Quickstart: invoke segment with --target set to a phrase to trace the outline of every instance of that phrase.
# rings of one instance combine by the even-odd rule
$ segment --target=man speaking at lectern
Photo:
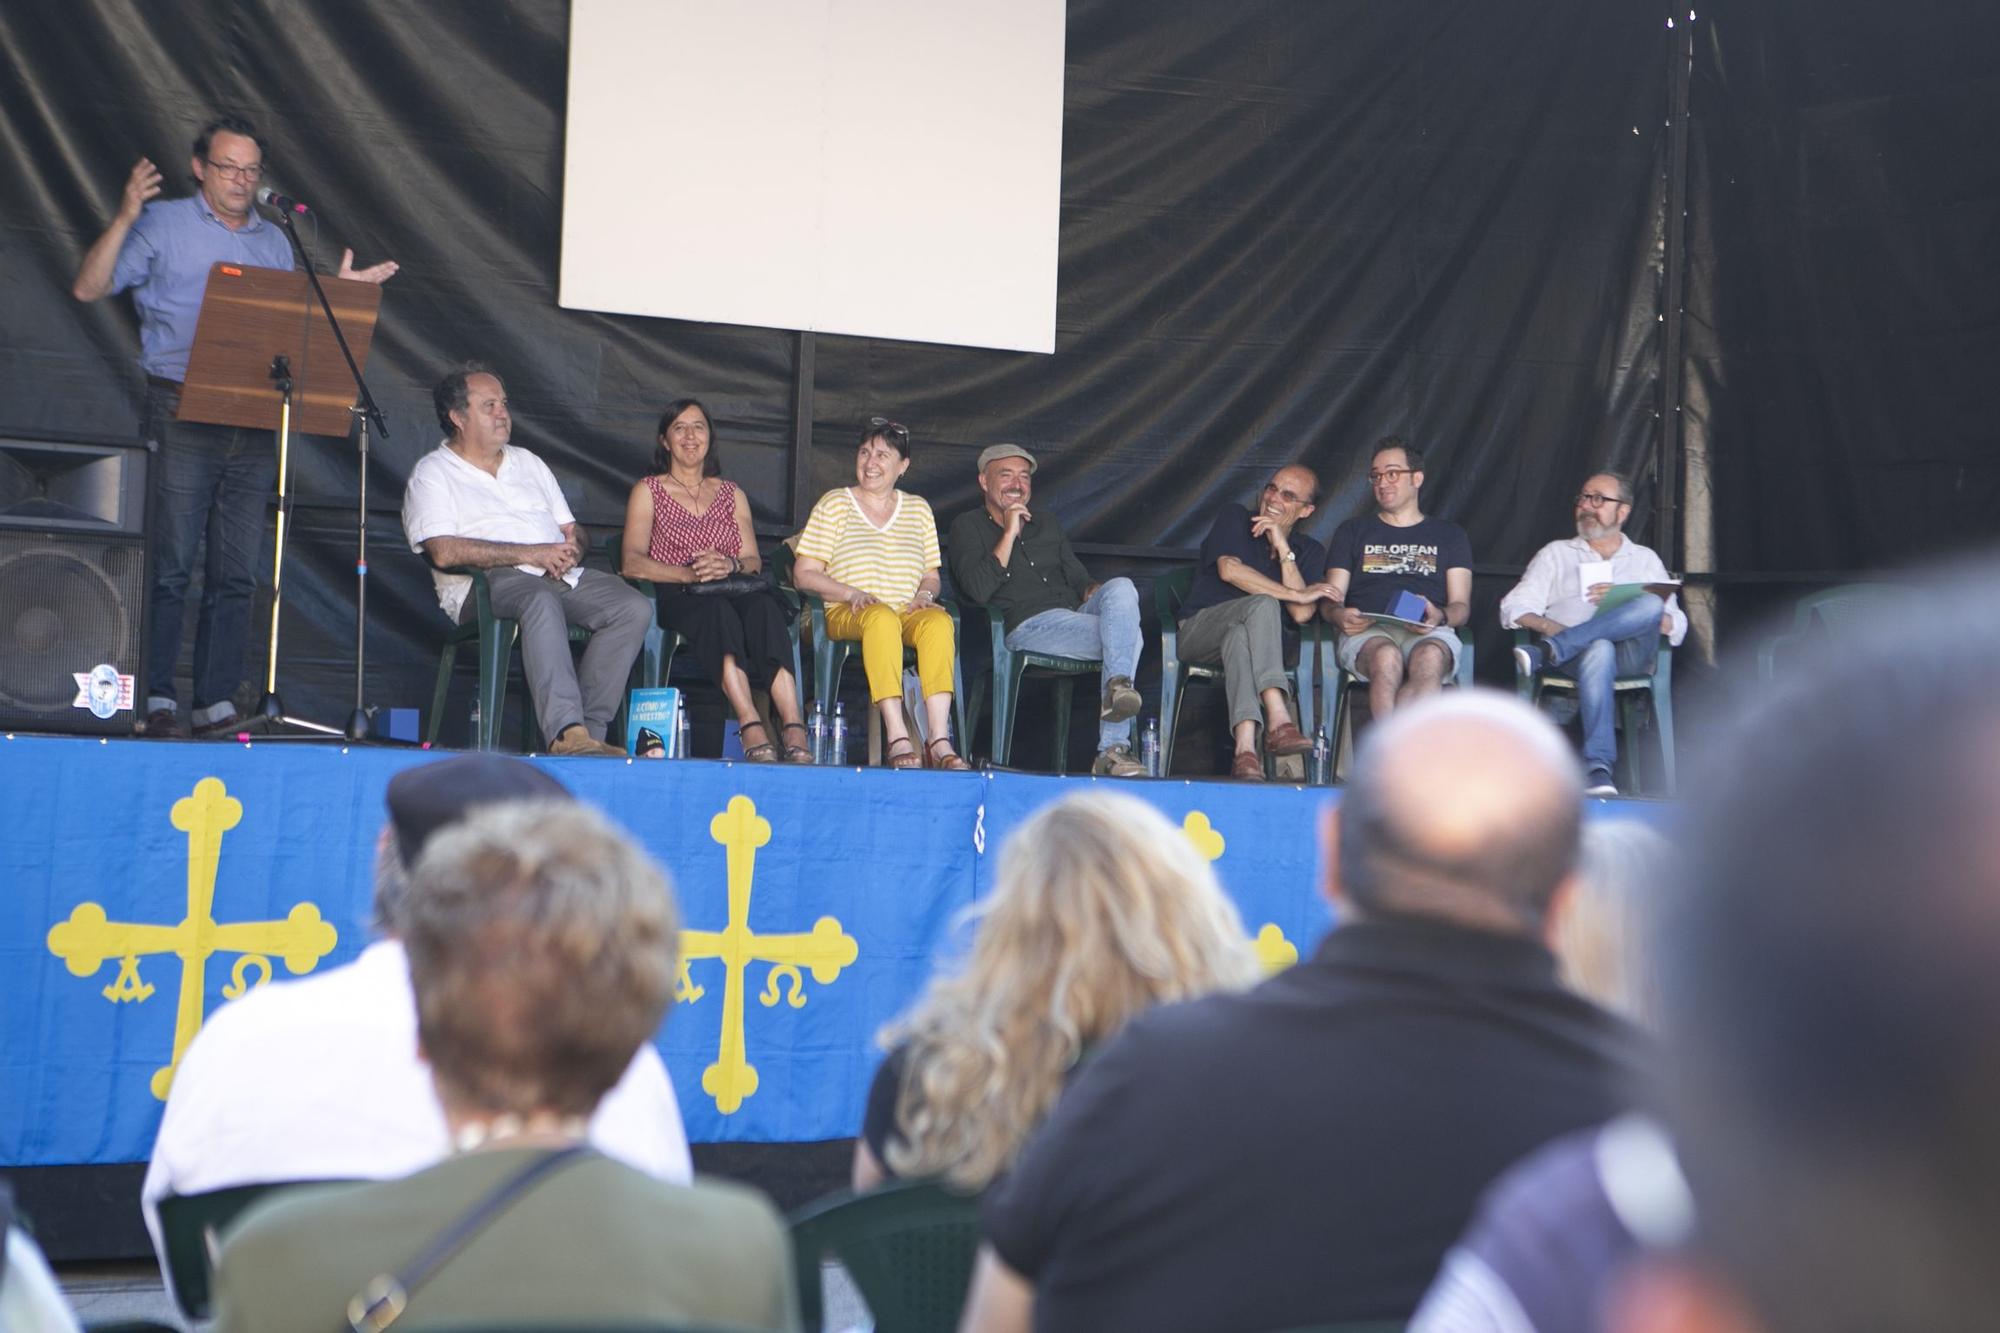
[[[228,734],[239,725],[232,698],[242,672],[266,504],[275,491],[277,460],[273,436],[264,430],[183,422],[175,420],[209,270],[216,261],[290,271],[296,264],[284,231],[264,220],[252,207],[263,175],[264,146],[251,123],[226,115],[207,123],[193,141],[191,166],[198,193],[158,203],[162,174],[150,160],[141,157],[127,177],[116,216],[85,255],[71,290],[85,303],[131,288],[140,321],[141,364],[148,379],[141,436],[157,445],[149,534],[151,553],[145,735],[185,736],[174,685],[187,589],[203,531],[209,536],[193,664],[191,726],[196,734]],[[382,283],[398,270],[392,261],[356,271],[346,250],[339,278]]]

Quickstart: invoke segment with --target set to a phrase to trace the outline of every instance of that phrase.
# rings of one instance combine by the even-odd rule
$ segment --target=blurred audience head
[[[661,1024],[677,968],[677,917],[665,873],[626,836],[592,809],[571,801],[532,800],[486,805],[432,836],[411,872],[400,916],[418,1010],[418,1036],[448,1118],[587,1116]]]
[[[937,980],[912,1013],[885,1031],[884,1042],[911,1044],[896,1117],[903,1142],[891,1144],[888,1164],[902,1176],[942,1174],[963,1187],[979,1189],[1010,1164],[1028,1133],[1050,1109],[1068,1073],[1086,1049],[1109,1038],[1137,1013],[1154,1004],[1252,983],[1259,975],[1240,917],[1183,831],[1150,806],[1126,795],[1092,791],[1062,799],[1035,814],[1011,835],[1001,851],[996,888],[978,909],[976,934],[961,971]]]
[[[1553,942],[1565,983],[1613,1012],[1651,1028],[1657,1020],[1658,990],[1655,961],[1659,925],[1671,883],[1669,842],[1654,829],[1634,819],[1597,819],[1584,823],[1574,888],[1555,925]]]
[[[1636,1331],[1750,1329],[1781,1333],[1991,1328],[2000,1309],[2000,1270],[1991,1253],[2000,1225],[2000,819],[2000,605],[1991,564],[1939,577],[1762,691],[1718,726],[1691,814],[1687,905],[1670,917],[1661,981],[1668,1114],[1697,1207],[1697,1234],[1689,1264],[1656,1273],[1627,1328]]]
[[[1491,690],[1458,690],[1436,695],[1397,711],[1367,733],[1339,807],[1326,817],[1331,889],[1338,902],[1356,915],[1426,917],[1462,926],[1541,937],[1558,892],[1566,891],[1576,862],[1581,814],[1581,769],[1560,731],[1526,704]]]

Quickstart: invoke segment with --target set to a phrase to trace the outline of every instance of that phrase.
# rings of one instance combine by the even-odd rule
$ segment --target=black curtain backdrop
[[[1991,541],[2000,526],[2000,433],[1987,378],[2000,357],[2000,171],[2000,6],[1961,0],[1879,5],[1840,0],[1741,0],[1703,9],[1693,68],[1687,358],[1688,431],[1712,450],[1718,566],[1726,576],[1896,567]]]
[[[984,444],[1015,439],[1039,454],[1038,500],[1083,542],[1130,548],[1192,548],[1219,500],[1248,498],[1276,464],[1304,458],[1326,483],[1311,530],[1322,536],[1364,503],[1368,444],[1396,431],[1430,453],[1425,507],[1466,525],[1481,569],[1479,619],[1536,546],[1566,530],[1575,482],[1605,464],[1641,477],[1637,533],[1649,542],[1658,440],[1669,51],[1664,6],[1627,0],[1540,0],[1536,3],[1070,0],[1057,353],[1037,356],[828,336],[817,339],[808,487],[791,491],[795,336],[778,331],[586,314],[556,308],[568,11],[556,1],[17,0],[0,12],[0,64],[8,88],[0,133],[0,432],[130,436],[136,428],[136,322],[126,298],[79,307],[67,288],[136,157],[150,155],[183,192],[191,133],[216,108],[248,114],[266,134],[273,183],[318,207],[323,268],[350,244],[362,262],[395,258],[369,372],[393,434],[374,449],[369,702],[427,703],[441,621],[421,562],[403,546],[395,513],[410,465],[438,439],[427,388],[456,359],[477,355],[508,380],[519,441],[551,462],[587,525],[616,526],[666,400],[693,392],[714,408],[726,471],[746,486],[761,526],[784,528],[821,489],[846,481],[858,422],[877,411],[911,423],[917,459],[907,481],[948,517],[975,501],[971,461]],[[1972,407],[1973,368],[1992,358],[1995,278],[1978,256],[1994,232],[1994,17],[1972,6],[1875,12],[1854,0],[1762,0],[1709,15],[1697,58],[1687,373],[1713,450],[1724,561],[1745,569],[1860,569],[1940,542],[1942,489],[1961,538],[1991,532],[1991,429]],[[286,577],[284,685],[293,712],[343,718],[351,696],[353,448],[314,439],[297,450],[301,520]],[[855,95],[894,95],[891,70]]]

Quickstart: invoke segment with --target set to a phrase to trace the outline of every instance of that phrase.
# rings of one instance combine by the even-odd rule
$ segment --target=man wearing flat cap
[[[960,596],[1003,613],[1008,648],[1102,662],[1099,750],[1092,770],[1096,775],[1135,776],[1145,771],[1131,749],[1132,719],[1142,704],[1133,682],[1143,641],[1137,592],[1128,578],[1093,582],[1055,518],[1030,512],[1035,458],[1021,446],[1004,443],[985,448],[978,457],[978,480],[985,506],[958,517],[949,533],[949,566]]]
[[[385,798],[389,818],[378,837],[373,906],[377,938],[352,962],[299,980],[259,986],[210,1015],[178,1067],[142,1191],[143,1213],[166,1272],[157,1208],[159,1199],[254,1182],[320,1179],[383,1179],[403,1176],[441,1160],[450,1150],[446,1124],[417,1045],[415,1001],[399,932],[405,906],[407,875],[432,837],[478,807],[499,802],[574,799],[558,781],[530,763],[504,756],[472,754],[404,769],[389,781]],[[590,1121],[589,1139],[606,1154],[665,1181],[690,1181],[691,1163],[678,1104],[658,1051],[645,1043]]]

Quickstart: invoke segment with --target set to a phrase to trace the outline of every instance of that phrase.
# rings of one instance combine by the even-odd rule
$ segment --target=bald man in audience
[[[1721,720],[1687,833],[1689,906],[1670,923],[1661,974],[1667,1119],[1694,1202],[1694,1236],[1627,1286],[1615,1333],[1842,1333],[1993,1329],[2000,1320],[2000,1269],[1992,1255],[2000,1221],[2000,853],[1993,814],[2000,801],[2000,569],[1990,562],[1899,594],[1897,608],[1843,629],[1838,651],[1819,654]]]
[[[1626,1106],[1644,1040],[1627,1024],[1564,988],[1547,941],[1571,882],[1580,833],[1581,769],[1559,732],[1521,703],[1491,692],[1433,696],[1394,714],[1365,741],[1341,807],[1323,818],[1325,887],[1341,922],[1313,955],[1251,991],[1166,1007],[1141,1017],[1083,1067],[1050,1119],[986,1202],[983,1246],[963,1327],[970,1330],[1273,1329],[1344,1320],[1408,1318],[1484,1188],[1512,1162],[1555,1136],[1605,1120]]]

